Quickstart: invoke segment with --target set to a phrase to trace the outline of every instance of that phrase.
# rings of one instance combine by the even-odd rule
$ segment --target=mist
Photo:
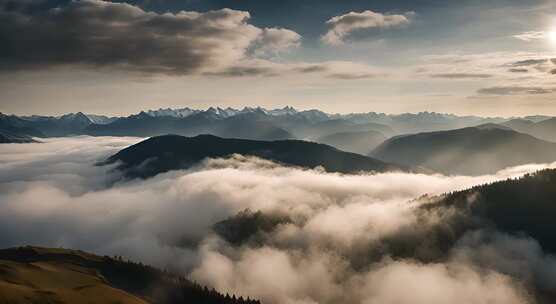
[[[145,180],[123,180],[114,166],[94,165],[120,149],[138,142],[142,138],[75,137],[46,140],[42,143],[5,145],[0,148],[0,247],[31,245],[76,248],[101,254],[118,255],[175,271],[221,291],[258,298],[267,303],[534,303],[538,288],[555,292],[556,262],[552,256],[545,253],[534,239],[481,226],[469,230],[447,250],[432,248],[443,253],[428,261],[417,255],[398,256],[385,240],[406,243],[427,235],[411,232],[443,227],[453,214],[423,211],[420,207],[426,200],[415,200],[425,195],[432,196],[498,180],[516,177],[545,168],[554,168],[556,164],[534,164],[504,169],[492,175],[474,176],[454,176],[395,173],[348,175],[286,167],[262,159],[237,155],[224,159],[209,159],[188,170],[173,171]],[[213,225],[247,209],[290,219],[264,232],[256,242],[231,243],[213,230]]]

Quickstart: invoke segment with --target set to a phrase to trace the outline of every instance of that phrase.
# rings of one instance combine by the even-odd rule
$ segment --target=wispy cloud
[[[524,32],[520,34],[513,35],[512,37],[523,41],[532,41],[536,40],[545,39],[547,38],[547,33],[543,31],[527,31],[529,32]]]
[[[552,93],[556,91],[556,89],[552,88],[534,87],[510,86],[503,86],[501,87],[494,87],[482,88],[477,91],[478,94],[491,95],[510,95],[531,94],[535,95],[542,94],[547,94]]]
[[[326,34],[322,36],[322,41],[328,44],[333,45],[342,44],[354,31],[374,29],[382,29],[399,27],[409,25],[411,22],[411,17],[416,13],[412,12],[408,12],[404,14],[383,14],[369,10],[359,12],[349,12],[349,13],[331,18],[326,23],[330,28]]]

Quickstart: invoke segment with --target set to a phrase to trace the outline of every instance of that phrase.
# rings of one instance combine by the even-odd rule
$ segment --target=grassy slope
[[[26,246],[0,250],[0,304],[34,303],[39,304],[78,304],[82,303],[137,304],[149,303],[164,304],[200,303],[207,304],[261,304],[257,300],[220,294],[215,290],[204,287],[183,277],[159,270],[150,266],[105,256],[99,256],[76,250],[48,248]]]
[[[122,290],[111,287],[101,274],[94,269],[60,261],[20,262],[5,260],[0,260],[0,303],[4,304],[31,303],[102,303],[142,304],[147,302]]]

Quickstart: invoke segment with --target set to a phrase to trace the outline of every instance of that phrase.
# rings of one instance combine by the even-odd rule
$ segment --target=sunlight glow
[[[556,45],[556,30],[552,30],[548,32],[547,35],[548,40],[553,44]]]

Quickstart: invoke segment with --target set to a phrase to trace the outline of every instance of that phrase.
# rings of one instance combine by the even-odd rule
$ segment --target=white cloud
[[[223,291],[262,299],[267,303],[430,303],[464,302],[471,303],[528,303],[520,273],[506,273],[502,267],[492,263],[483,271],[477,271],[475,261],[484,261],[493,246],[503,256],[509,245],[489,244],[470,237],[458,244],[456,253],[448,254],[446,262],[424,263],[408,259],[391,259],[387,247],[380,247],[380,240],[398,235],[400,231],[417,230],[443,219],[435,218],[422,222],[416,212],[419,203],[411,200],[424,194],[436,194],[516,176],[556,164],[523,166],[501,171],[494,175],[473,177],[393,173],[370,175],[346,175],[283,167],[267,160],[238,156],[227,159],[208,160],[191,170],[167,172],[150,179],[112,184],[118,174],[109,168],[93,166],[95,162],[140,139],[136,138],[79,137],[46,140],[43,144],[4,145],[0,151],[0,247],[28,244],[71,247],[106,254],[118,254],[159,266],[182,270],[194,279]],[[213,233],[211,225],[247,208],[270,214],[285,214],[293,220],[266,234],[261,245],[233,246]],[[540,263],[552,263],[538,249],[533,257]],[[473,257],[468,249],[481,245],[489,246]],[[401,285],[412,292],[398,292]],[[513,244],[520,244],[519,240],[508,239]]]
[[[547,33],[543,31],[527,31],[529,32],[524,32],[520,34],[513,35],[512,37],[520,40],[529,42],[529,41],[545,39],[547,38]]]
[[[326,23],[330,28],[326,34],[322,37],[322,41],[328,44],[333,45],[342,44],[349,35],[358,30],[371,29],[381,29],[397,27],[408,25],[411,21],[411,16],[415,14],[412,11],[404,14],[385,14],[374,12],[370,10],[368,10],[361,12],[349,12],[349,13],[331,18]]]
[[[262,33],[259,37],[257,41],[260,46],[254,51],[258,55],[277,55],[278,53],[285,52],[298,47],[301,45],[301,36],[297,33],[291,30],[286,29],[282,28],[264,28]]]

